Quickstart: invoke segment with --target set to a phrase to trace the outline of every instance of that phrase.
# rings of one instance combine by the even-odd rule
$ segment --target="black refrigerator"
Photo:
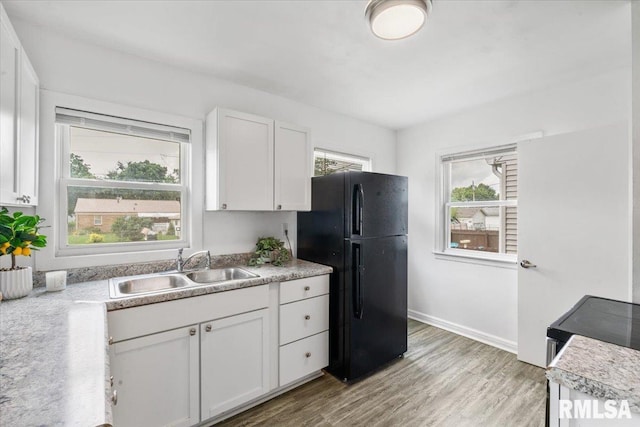
[[[298,212],[298,258],[331,266],[334,270],[330,280],[329,372],[343,381],[352,381],[372,372],[389,362],[403,355],[407,349],[407,243],[408,221],[408,181],[407,177],[365,172],[345,172],[312,178],[312,203],[311,212]]]

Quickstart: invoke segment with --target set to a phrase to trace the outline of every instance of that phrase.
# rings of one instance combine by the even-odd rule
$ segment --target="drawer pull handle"
[[[311,354],[312,353],[309,352],[305,353],[305,357],[308,358],[312,357],[311,356]]]
[[[117,390],[114,390],[111,397],[112,402],[114,406],[116,406],[118,402]]]
[[[208,326],[207,324],[205,328],[206,332],[211,332],[212,328],[213,327],[209,324]]]
[[[191,328],[189,331],[190,335],[192,336],[196,335],[196,330],[195,328]]]
[[[305,320],[310,320],[311,316],[310,318],[310,315],[305,315]]]
[[[304,289],[304,291],[309,291],[310,290],[310,286],[305,286]]]
[[[110,376],[110,386],[113,387],[114,383],[114,377],[112,376]]]

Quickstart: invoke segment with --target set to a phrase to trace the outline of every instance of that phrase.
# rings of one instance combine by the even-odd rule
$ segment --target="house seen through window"
[[[189,131],[136,121],[59,108],[55,110],[57,130],[63,153],[63,169],[61,179],[61,193],[66,201],[63,206],[66,235],[63,239],[63,247],[76,247],[82,245],[104,246],[109,244],[154,243],[182,240],[181,232],[186,208],[184,202],[187,189],[183,161],[184,143],[189,141]]]
[[[517,254],[517,200],[518,164],[515,146],[508,146],[480,152],[460,153],[441,157],[445,190],[443,207],[444,213],[443,229],[445,251],[453,254],[468,251],[513,255]]]
[[[351,171],[371,171],[371,162],[369,158],[319,149],[314,149],[314,176],[323,176],[338,172]]]

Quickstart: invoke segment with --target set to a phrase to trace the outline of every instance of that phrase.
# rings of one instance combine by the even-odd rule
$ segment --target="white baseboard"
[[[511,341],[471,328],[429,315],[410,309],[408,312],[408,317],[415,320],[452,332],[483,343],[487,344],[512,353],[517,354],[517,344],[515,341]]]

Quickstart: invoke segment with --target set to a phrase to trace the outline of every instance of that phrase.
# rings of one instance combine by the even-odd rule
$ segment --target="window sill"
[[[511,255],[490,254],[476,253],[465,253],[449,251],[433,251],[434,255],[436,259],[450,261],[489,266],[494,267],[510,269],[517,269],[517,256]]]

